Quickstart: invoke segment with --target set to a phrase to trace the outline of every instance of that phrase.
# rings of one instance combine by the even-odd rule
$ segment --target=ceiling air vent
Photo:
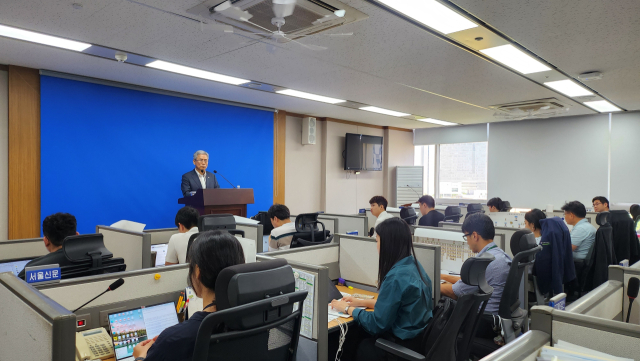
[[[504,104],[489,106],[495,110],[494,117],[503,120],[517,120],[539,118],[545,118],[564,115],[568,112],[571,106],[554,98],[548,98],[544,99],[541,99]]]
[[[286,22],[280,29],[291,38],[317,33],[332,28],[368,18],[368,16],[354,8],[335,0],[298,0],[293,14],[285,18]],[[233,6],[238,7],[242,10],[249,12],[252,16],[249,21],[259,26],[233,19],[212,11],[213,8],[223,2],[223,0],[209,0],[187,10],[187,13],[228,25],[253,33],[264,33],[264,28],[274,31],[278,28],[271,23],[274,17],[272,0],[240,0],[232,1]],[[344,17],[338,17],[333,13],[337,10],[345,10]]]

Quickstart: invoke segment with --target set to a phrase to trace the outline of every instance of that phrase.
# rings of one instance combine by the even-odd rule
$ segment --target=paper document
[[[186,297],[189,301],[187,308],[188,312],[188,315],[191,316],[197,312],[202,311],[204,306],[203,304],[203,300],[202,298],[198,298],[192,288],[188,287],[186,289]]]
[[[634,361],[631,359],[618,357],[573,344],[560,340],[554,347],[544,346],[540,352],[538,360],[543,360],[552,359],[556,356],[558,360],[566,361],[590,361],[588,360],[597,361]]]
[[[234,215],[234,217],[236,224],[245,224],[252,225],[259,224],[259,221],[248,218],[237,216]]]
[[[110,227],[116,228],[124,230],[138,232],[142,232],[144,229],[146,225],[141,223],[125,220],[120,220],[120,221],[113,223]]]

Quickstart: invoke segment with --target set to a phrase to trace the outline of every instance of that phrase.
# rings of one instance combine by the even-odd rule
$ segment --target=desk
[[[351,289],[345,286],[337,286],[337,288],[340,292],[344,293],[355,294],[353,293],[368,295],[373,295],[376,300],[378,296],[377,293],[364,290],[355,288]],[[331,330],[339,325],[337,320],[334,320],[328,323],[328,329]],[[341,323],[348,323],[353,321],[353,316],[348,318],[340,318]],[[366,311],[372,312],[374,309],[366,309]]]

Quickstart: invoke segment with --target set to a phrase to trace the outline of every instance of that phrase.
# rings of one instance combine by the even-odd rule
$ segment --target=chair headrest
[[[411,218],[416,217],[416,213],[414,208],[412,207],[405,207],[400,209],[400,218],[404,219],[405,220]]]
[[[100,252],[101,254],[100,258],[105,259],[112,258],[113,254],[105,247],[102,234],[87,234],[85,235],[81,235],[69,236],[64,239],[62,248],[65,256],[70,262],[80,262],[91,261],[92,259],[88,252]]]
[[[461,215],[461,210],[459,206],[448,206],[445,210],[445,216]]]
[[[508,211],[512,208],[509,201],[503,201],[501,205],[501,207],[500,211],[504,211],[504,212]]]
[[[513,234],[510,240],[510,246],[512,254],[516,255],[521,252],[529,250],[537,246],[534,233],[528,229],[520,229]]]
[[[467,205],[467,213],[476,213],[484,210],[481,204],[479,203],[473,203]]]
[[[308,232],[317,228],[316,223],[318,222],[318,218],[319,214],[317,213],[303,213],[305,214],[300,214],[296,217],[295,222],[296,232]]]
[[[280,295],[295,292],[295,283],[294,272],[285,259],[276,259],[267,261],[235,265],[222,270],[217,277],[215,289],[217,305],[217,310],[222,310]],[[226,325],[231,329],[250,328],[261,323],[264,318],[260,315],[251,314],[246,317]]]
[[[477,286],[483,293],[487,294],[493,291],[493,288],[488,284],[485,276],[486,268],[495,258],[492,254],[485,252],[481,256],[469,258],[463,263],[460,274],[462,282],[468,285]]]
[[[599,226],[603,226],[608,223],[609,223],[610,215],[610,213],[608,212],[601,212],[597,214],[596,218],[596,222]]]
[[[198,217],[198,228],[199,232],[221,229],[236,229],[236,222],[234,216],[231,214],[209,214]]]

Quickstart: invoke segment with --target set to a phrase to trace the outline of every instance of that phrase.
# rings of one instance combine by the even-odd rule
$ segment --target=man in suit
[[[187,196],[191,191],[195,191],[199,189],[205,189],[220,188],[220,187],[214,174],[206,171],[208,164],[209,154],[202,150],[200,150],[194,153],[193,161],[195,169],[182,175],[182,181],[181,188],[183,196]]]

